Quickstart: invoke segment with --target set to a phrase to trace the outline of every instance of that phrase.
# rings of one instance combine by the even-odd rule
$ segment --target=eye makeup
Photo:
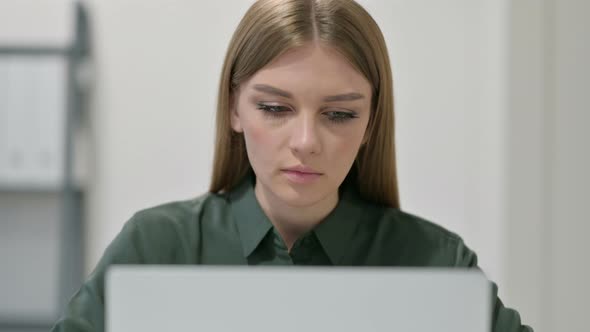
[[[288,107],[277,105],[270,105],[260,102],[256,102],[256,108],[262,111],[264,115],[273,118],[281,118],[289,115],[293,111]],[[351,111],[341,111],[332,110],[328,111],[322,112],[322,115],[326,117],[330,121],[334,123],[344,123],[354,119],[359,118],[357,112]]]
[[[338,123],[346,122],[353,119],[359,118],[359,116],[355,113],[357,112],[339,111],[329,111],[322,113],[324,115],[331,121]]]
[[[267,113],[270,113],[274,115],[281,113],[289,112],[291,111],[288,107],[276,105],[270,105],[261,103],[257,103],[257,109],[261,110]]]

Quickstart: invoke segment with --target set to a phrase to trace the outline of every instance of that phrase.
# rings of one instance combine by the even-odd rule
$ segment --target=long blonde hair
[[[209,191],[214,193],[230,190],[239,183],[250,169],[243,135],[233,131],[230,124],[230,112],[234,93],[241,83],[274,59],[290,49],[311,41],[320,41],[334,47],[372,84],[372,96],[371,115],[368,123],[366,141],[361,147],[349,174],[363,197],[368,200],[400,209],[395,155],[393,86],[389,57],[384,38],[376,22],[361,6],[352,0],[258,0],[251,6],[239,24],[232,38],[224,60],[219,88],[216,121],[216,142],[212,178]]]

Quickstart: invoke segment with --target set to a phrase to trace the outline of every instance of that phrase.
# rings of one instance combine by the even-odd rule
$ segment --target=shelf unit
[[[4,83],[4,94],[0,91],[0,131],[0,158],[0,192],[0,332],[31,331],[47,331],[57,320],[68,300],[83,281],[83,225],[85,190],[82,184],[75,175],[75,137],[85,116],[87,94],[81,77],[91,53],[89,38],[87,11],[83,5],[77,2],[67,2],[69,15],[72,20],[71,40],[65,45],[29,45],[5,43],[0,39],[0,63],[10,70],[16,63],[23,72],[35,67],[43,74],[36,75],[32,74],[21,80],[8,75],[3,78],[0,70],[0,89]],[[32,154],[28,154],[34,145],[46,146],[54,148],[52,153],[43,154],[43,150],[36,151],[40,170],[27,172],[24,166]],[[62,101],[63,110],[46,119],[39,119],[50,107],[42,103],[52,98],[48,91],[53,91]],[[50,77],[53,72],[60,75],[57,85],[46,82],[36,82]],[[32,103],[40,112],[32,113],[24,106]],[[6,8],[23,8],[13,1],[14,7],[4,3],[6,16]],[[54,169],[44,173],[42,166],[53,165]],[[51,132],[48,127],[52,128],[56,137],[47,137]],[[36,22],[26,22],[33,27]],[[29,0],[28,6],[38,6],[33,4]],[[36,13],[37,18],[44,13]]]

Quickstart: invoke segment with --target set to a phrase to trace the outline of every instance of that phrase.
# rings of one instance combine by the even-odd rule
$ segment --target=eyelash
[[[260,103],[258,103],[256,108],[263,111],[265,116],[269,116],[274,118],[278,118],[282,117],[286,115],[285,113],[289,112],[288,108],[283,106],[267,105]],[[327,116],[329,120],[335,123],[343,123],[359,117],[355,113],[334,111],[330,111],[323,114],[332,114]]]

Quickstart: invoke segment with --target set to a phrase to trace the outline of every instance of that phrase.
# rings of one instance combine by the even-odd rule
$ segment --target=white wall
[[[588,38],[582,38],[590,28],[583,17],[588,11],[588,2],[565,1],[429,0],[361,1],[375,17],[387,38],[394,69],[399,170],[402,204],[405,209],[439,223],[459,233],[478,254],[485,272],[500,285],[500,294],[508,305],[518,308],[525,322],[534,326],[536,331],[581,330],[583,298],[588,298],[589,269],[583,254],[589,251],[584,236],[589,230],[581,210],[587,200],[589,159],[584,144],[589,141],[587,102],[583,99],[588,86]],[[94,91],[91,129],[95,155],[91,176],[87,233],[88,253],[87,270],[93,267],[107,245],[134,211],[159,203],[198,195],[206,190],[211,167],[216,89],[222,61],[231,34],[250,1],[202,1],[88,0],[94,34],[97,81]]]
[[[545,211],[549,217],[547,238],[549,271],[547,289],[550,295],[549,307],[544,309],[551,331],[580,331],[588,329],[588,321],[590,290],[588,283],[590,279],[590,242],[588,238],[590,231],[588,208],[590,201],[590,109],[588,98],[590,94],[590,39],[588,35],[590,24],[588,17],[590,10],[590,1],[570,0],[562,1],[554,0],[549,2],[548,32],[552,38],[548,50],[546,89],[547,93],[547,122],[546,127],[550,152],[547,175],[548,179],[547,201],[551,203]]]
[[[586,208],[590,200],[590,176],[587,171],[590,167],[590,131],[586,128],[590,122],[588,95],[590,84],[590,40],[585,37],[590,28],[587,15],[590,11],[590,2],[574,0],[523,0],[512,4],[511,11],[510,74],[510,107],[508,163],[508,230],[506,237],[509,244],[506,259],[506,289],[510,299],[539,331],[578,331],[587,330],[588,299],[590,295],[590,265],[587,255],[590,251],[590,245],[585,236],[590,233]]]
[[[507,152],[506,176],[504,180],[507,184],[506,199],[506,231],[504,237],[507,244],[504,257],[506,276],[505,290],[507,303],[519,309],[524,320],[540,331],[551,331],[543,321],[543,309],[548,301],[543,279],[548,274],[545,256],[547,251],[544,245],[546,234],[544,206],[548,205],[545,199],[546,183],[545,179],[547,150],[545,129],[544,72],[546,39],[544,35],[545,24],[543,3],[537,0],[512,1],[510,13],[509,58],[509,73],[508,94],[509,110],[506,130]]]

